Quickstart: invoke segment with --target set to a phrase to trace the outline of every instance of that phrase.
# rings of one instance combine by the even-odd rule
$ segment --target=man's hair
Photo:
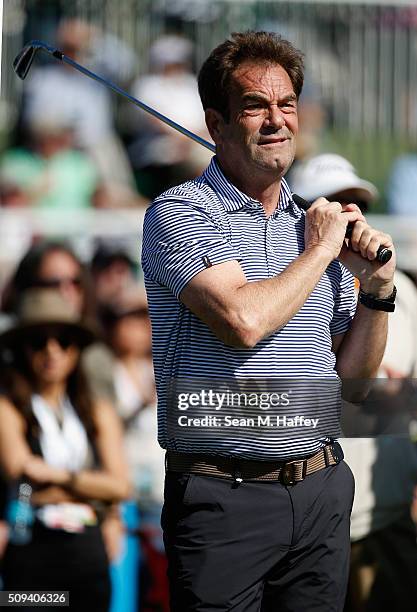
[[[248,31],[241,33],[232,33],[231,39],[224,42],[215,48],[203,64],[199,72],[198,79],[199,92],[204,110],[211,107],[221,113],[225,120],[229,120],[229,97],[231,77],[236,69],[245,62],[258,62],[264,64],[279,64],[288,74],[298,99],[302,89],[304,78],[304,69],[303,54],[288,41],[276,33]]]

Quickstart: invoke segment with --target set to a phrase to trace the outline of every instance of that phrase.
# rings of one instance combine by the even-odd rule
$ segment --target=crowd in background
[[[142,566],[137,568],[141,611],[168,611],[164,553],[158,524],[163,498],[164,455],[157,442],[156,398],[151,355],[151,330],[139,264],[122,240],[108,238],[97,241],[88,260],[82,260],[70,243],[34,236],[32,246],[11,272],[1,290],[0,342],[0,559],[0,578],[5,589],[69,590],[75,610],[91,601],[90,609],[107,611],[111,598],[110,564],[117,564],[123,555],[127,528],[123,520],[123,504],[133,500],[141,519],[133,534],[142,552]],[[34,66],[25,86],[19,123],[12,143],[0,156],[0,204],[4,207],[67,210],[97,208],[143,210],[152,198],[171,185],[196,177],[206,166],[211,155],[202,147],[131,106],[123,104],[120,125],[116,128],[110,92],[67,66],[55,61]],[[409,435],[411,415],[402,410],[401,443],[388,437],[371,438],[381,431],[381,416],[356,416],[367,421],[344,446],[358,482],[354,511],[352,574],[347,611],[392,609],[390,601],[399,602],[404,581],[411,586],[417,563],[416,533],[417,506],[413,499],[417,473],[416,454]],[[154,40],[149,52],[150,74],[136,76],[134,53],[114,37],[104,46],[104,33],[82,20],[64,20],[56,30],[56,44],[65,54],[125,87],[137,98],[209,140],[193,71],[193,41],[173,33]],[[288,180],[295,191],[310,201],[321,195],[356,202],[368,213],[379,195],[374,185],[362,179],[346,159],[336,155],[318,155],[326,115],[314,92],[314,83],[309,83],[300,105],[300,140],[296,162]],[[393,384],[384,387],[378,402],[397,407],[399,396],[411,407],[417,403],[412,382],[417,366],[417,291],[412,280],[400,272],[397,277],[398,305],[380,375]],[[417,153],[397,159],[387,180],[387,200],[390,213],[416,215]],[[111,60],[115,52],[123,54],[125,70],[121,76]]]
[[[2,391],[0,429],[1,498],[0,547],[3,559],[1,575],[6,589],[47,589],[49,584],[70,591],[74,609],[91,602],[91,609],[108,610],[110,594],[107,560],[116,561],[122,553],[124,527],[121,522],[119,503],[130,499],[137,503],[141,514],[141,538],[157,558],[156,571],[163,560],[159,532],[155,534],[162,502],[164,467],[163,452],[157,444],[156,403],[151,356],[151,333],[144,290],[136,275],[136,265],[119,244],[99,244],[89,265],[83,264],[68,244],[51,241],[41,241],[33,245],[21,261],[2,293],[3,332],[0,337],[1,363],[0,383]],[[24,528],[23,540],[16,507],[22,485],[32,486],[31,503],[37,509]],[[65,549],[68,553],[56,564]]]
[[[0,205],[4,207],[29,207],[65,210],[94,208],[105,209],[145,207],[149,201],[168,187],[198,175],[205,167],[210,156],[207,150],[125,100],[118,100],[114,93],[66,64],[46,57],[38,57],[24,84],[17,125],[7,138],[0,156]],[[181,33],[166,33],[150,43],[146,71],[138,74],[137,59],[133,50],[121,40],[80,19],[62,19],[58,25],[53,43],[69,57],[115,83],[146,104],[209,141],[196,85],[196,44]],[[331,110],[321,96],[315,67],[307,65],[305,85],[300,103],[301,138],[298,146],[297,159],[304,160],[320,152],[325,145],[327,124],[331,115]],[[394,158],[378,195],[388,213],[415,216],[415,208],[412,203],[417,177],[417,151],[412,151]],[[415,111],[412,102],[404,103],[405,117]],[[400,99],[404,98],[406,92],[398,92]]]
[[[0,161],[0,201],[2,206],[13,207],[33,206],[59,209],[90,208],[118,208],[143,206],[164,188],[198,175],[205,166],[209,155],[202,148],[158,120],[127,103],[123,106],[121,124],[116,130],[112,92],[64,63],[54,61],[33,67],[25,82],[19,126],[18,143],[2,153]],[[145,103],[203,137],[208,138],[194,74],[192,70],[193,45],[190,40],[175,34],[163,36],[152,44],[150,51],[150,73],[135,79],[135,60],[133,52],[120,42],[105,46],[101,44],[103,33],[79,19],[63,20],[57,30],[56,45],[70,58],[125,88]],[[113,60],[122,53],[125,70],[122,81]]]

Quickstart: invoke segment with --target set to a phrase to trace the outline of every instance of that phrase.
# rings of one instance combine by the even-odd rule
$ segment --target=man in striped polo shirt
[[[153,202],[145,216],[142,259],[153,331],[153,354],[158,396],[159,443],[167,450],[167,469],[162,523],[169,565],[172,612],[205,611],[342,611],[345,596],[349,554],[349,519],[353,496],[353,477],[334,438],[338,403],[333,392],[341,378],[371,379],[378,369],[386,341],[387,312],[393,308],[395,256],[383,266],[375,260],[380,244],[393,250],[391,238],[369,227],[357,206],[317,199],[306,213],[296,206],[283,176],[293,161],[297,128],[297,104],[303,82],[303,56],[288,42],[274,34],[249,32],[238,34],[214,49],[199,72],[199,88],[209,131],[216,145],[216,156],[201,177],[169,190]],[[361,280],[362,302],[356,307],[352,274]],[[347,223],[355,224],[348,248],[344,241]],[[318,394],[316,381],[325,381]]]

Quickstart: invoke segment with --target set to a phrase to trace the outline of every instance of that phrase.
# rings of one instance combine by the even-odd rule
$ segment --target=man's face
[[[253,63],[244,63],[233,73],[229,98],[230,117],[227,122],[215,111],[208,111],[208,125],[212,136],[216,143],[219,157],[222,163],[236,175],[247,176],[247,172],[260,171],[281,179],[294,159],[298,127],[297,100],[290,78],[286,71],[278,64],[261,65]]]

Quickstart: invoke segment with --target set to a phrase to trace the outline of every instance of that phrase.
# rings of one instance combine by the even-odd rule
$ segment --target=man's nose
[[[280,108],[275,105],[273,105],[268,108],[268,112],[266,115],[264,123],[265,126],[270,128],[281,129],[285,124],[285,119],[283,114]]]

